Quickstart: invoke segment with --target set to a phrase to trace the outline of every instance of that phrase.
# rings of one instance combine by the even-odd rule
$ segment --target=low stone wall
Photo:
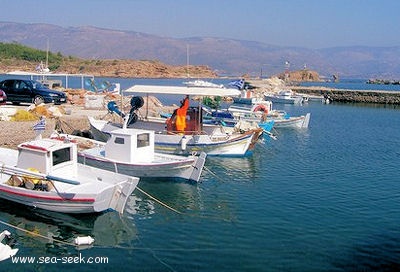
[[[334,89],[323,87],[310,87],[294,86],[290,87],[294,92],[299,93],[314,95],[328,95],[332,101],[340,102],[363,103],[391,104],[400,104],[400,92],[394,91],[367,90],[354,90],[338,89]]]

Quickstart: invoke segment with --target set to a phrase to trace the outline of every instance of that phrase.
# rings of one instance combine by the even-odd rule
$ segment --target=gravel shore
[[[75,130],[81,130],[79,131],[89,130],[90,126],[88,120],[88,116],[99,118],[111,119],[115,121],[120,120],[120,117],[115,115],[111,116],[105,108],[97,109],[88,109],[81,105],[64,104],[62,107],[67,114],[57,118],[50,118],[46,119],[46,128],[41,137],[49,137],[55,130],[57,123],[61,125],[63,132],[71,134]],[[36,133],[33,129],[33,126],[39,121],[0,121],[0,147],[7,147],[16,149],[17,145],[25,141],[32,140],[36,137]],[[146,108],[147,105],[147,100],[145,100],[145,104],[139,110],[139,114],[143,117],[146,113],[146,109],[148,110],[149,116],[155,116],[159,111],[167,112],[171,112],[177,107],[176,105],[170,106],[163,106],[159,100],[153,97],[149,97],[149,108]],[[131,107],[123,108],[123,112],[128,112]],[[25,110],[28,107],[26,106],[17,106]]]
[[[88,116],[92,116],[96,117],[103,116],[108,112],[105,110],[86,110],[81,107],[70,106],[69,109],[70,115],[65,115],[58,118],[52,118],[46,119],[46,128],[41,137],[48,137],[55,131],[57,121],[61,122],[62,127],[65,133],[71,133],[75,130],[88,130],[89,128]],[[0,121],[0,146],[16,149],[17,145],[25,141],[33,140],[36,136],[36,133],[32,127],[39,122],[37,121]]]

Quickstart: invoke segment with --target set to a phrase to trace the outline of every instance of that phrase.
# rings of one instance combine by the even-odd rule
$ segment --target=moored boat
[[[0,233],[0,261],[6,260],[7,259],[16,255],[19,250],[20,249],[14,248],[13,248],[5,242],[3,242],[4,239],[9,240],[10,240],[11,234],[8,230],[5,230]]]
[[[205,88],[203,87],[210,88],[224,88],[224,85],[222,84],[218,84],[208,81],[197,79],[198,80],[187,81],[183,82],[184,85],[188,87],[194,87]]]
[[[40,139],[18,144],[18,150],[5,148],[0,148],[0,160],[3,164],[0,170],[0,197],[11,201],[46,210],[65,213],[94,213],[103,212],[111,209],[122,213],[127,200],[139,182],[139,178],[116,173],[80,164],[77,160],[77,145],[71,142],[67,143],[62,141],[51,139]]]
[[[274,103],[295,104],[302,104],[304,99],[303,96],[294,94],[292,90],[288,89],[290,90],[282,90],[277,93],[264,93],[264,99],[268,101],[270,101]]]
[[[272,102],[268,101],[259,101],[247,107],[242,105],[237,105],[233,104],[228,108],[228,112],[232,115],[232,118],[244,120],[249,121],[257,122],[260,127],[264,128],[265,126],[269,126],[268,121],[273,121],[273,128],[308,128],[311,115],[310,112],[304,115],[296,116],[290,116],[287,112],[280,110],[276,110],[272,109]]]
[[[258,128],[250,129],[245,131],[238,128],[227,128],[222,126],[208,125],[203,125],[201,106],[197,107],[187,107],[184,118],[178,117],[177,109],[168,120],[161,118],[154,118],[147,116],[140,118],[134,113],[135,108],[131,109],[131,113],[125,117],[128,121],[125,127],[151,130],[155,131],[155,148],[156,152],[183,155],[205,152],[208,156],[249,156],[262,133],[262,129]],[[221,96],[236,96],[240,94],[238,90],[226,88],[206,88],[170,86],[135,85],[124,92],[126,94],[146,93],[161,94],[172,94],[204,96],[216,95]],[[95,139],[102,141],[107,140],[110,136],[110,131],[121,128],[123,124],[117,124],[102,120],[89,118],[92,133]],[[186,122],[183,130],[179,127],[179,123],[182,119]],[[137,100],[138,96],[132,96],[131,105],[139,103],[132,103],[132,100]],[[135,120],[131,124],[129,120]],[[143,106],[142,102],[139,107]]]
[[[182,156],[159,153],[155,152],[154,143],[154,131],[135,129],[117,129],[110,132],[111,136],[106,143],[78,136],[62,134],[54,135],[56,139],[73,141],[77,143],[78,149],[79,162],[84,164],[103,169],[141,178],[159,178],[180,179],[197,182],[200,180],[206,157],[206,153],[202,153],[198,156],[191,155],[187,156]]]

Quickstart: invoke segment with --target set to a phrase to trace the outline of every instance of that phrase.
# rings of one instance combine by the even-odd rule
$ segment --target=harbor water
[[[310,128],[303,130],[290,129],[275,131],[278,140],[265,139],[257,145],[252,155],[244,158],[228,158],[208,157],[200,184],[151,180],[138,183],[141,189],[161,201],[164,205],[135,189],[122,216],[112,212],[96,215],[65,215],[29,208],[1,200],[0,220],[18,228],[2,224],[2,229],[8,229],[15,239],[15,247],[20,248],[17,257],[35,257],[32,263],[21,264],[9,259],[1,263],[3,271],[215,271],[400,271],[400,148],[400,107],[369,104],[351,104],[310,102],[303,105],[273,105],[277,109],[282,109],[294,116],[311,112]],[[96,241],[87,248],[78,248],[70,244],[79,236],[92,236]],[[138,82],[134,80],[126,81],[124,89]],[[157,80],[142,80],[140,84],[154,84]],[[74,260],[81,263],[67,263]]]

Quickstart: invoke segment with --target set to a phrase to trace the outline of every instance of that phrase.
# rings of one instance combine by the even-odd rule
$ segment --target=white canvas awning
[[[154,94],[166,94],[185,95],[208,96],[224,96],[222,97],[231,96],[240,96],[240,91],[236,89],[228,88],[218,88],[196,87],[174,86],[143,85],[135,85],[123,91],[124,94],[131,95],[139,93]]]

